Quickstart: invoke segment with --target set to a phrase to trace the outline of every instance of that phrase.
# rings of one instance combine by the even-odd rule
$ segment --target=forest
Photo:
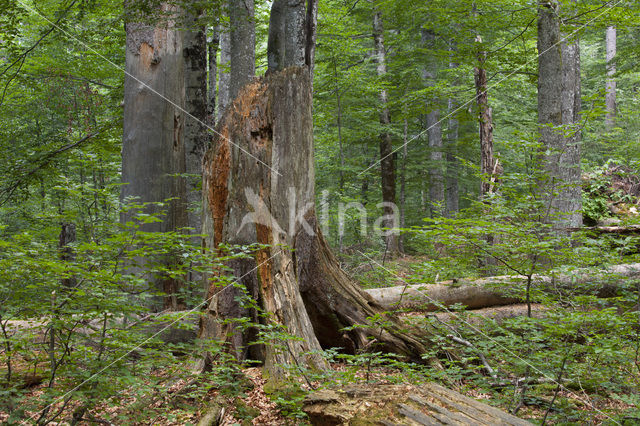
[[[0,0],[0,425],[413,425],[640,424],[640,66],[640,3],[629,0],[83,0]]]

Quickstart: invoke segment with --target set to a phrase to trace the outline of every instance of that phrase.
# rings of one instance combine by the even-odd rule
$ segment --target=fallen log
[[[572,231],[592,231],[597,233],[606,234],[640,234],[640,225],[610,225],[604,226],[600,225],[600,226],[585,227],[575,228],[571,228]]]
[[[481,278],[473,280],[453,280],[430,284],[409,285],[365,290],[377,302],[387,310],[407,310],[428,312],[437,310],[457,304],[465,305],[469,309],[475,309],[516,304],[524,301],[524,291],[527,281],[527,276],[507,276]],[[532,289],[559,294],[566,294],[572,292],[580,294],[593,294],[599,297],[611,297],[618,293],[621,281],[640,277],[640,263],[617,265],[601,270],[579,269],[570,273],[566,272],[549,275],[532,275]]]

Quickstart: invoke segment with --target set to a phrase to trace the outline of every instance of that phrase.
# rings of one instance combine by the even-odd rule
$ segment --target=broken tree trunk
[[[222,339],[239,359],[250,357],[264,360],[266,369],[273,375],[282,376],[285,372],[281,365],[303,365],[321,369],[328,366],[317,352],[322,346],[347,348],[354,351],[368,344],[367,336],[373,336],[391,350],[416,358],[425,350],[418,330],[408,331],[398,318],[384,318],[390,325],[385,331],[371,326],[343,332],[342,328],[355,325],[367,326],[367,318],[382,313],[382,309],[341,270],[319,230],[314,207],[314,168],[310,77],[307,68],[293,67],[274,72],[245,86],[218,125],[219,136],[205,157],[203,188],[205,211],[204,224],[208,247],[218,249],[221,245],[263,245],[251,258],[235,260],[228,264],[236,280],[266,315],[259,316],[262,325],[284,331],[296,339],[283,339],[281,334],[266,341],[262,350],[248,352],[252,334],[222,320],[251,316],[250,310],[240,307],[237,298],[240,288],[219,286],[214,278],[209,284],[208,297],[210,301],[200,326],[200,337]]]
[[[468,309],[477,309],[495,306],[509,305],[521,302],[524,298],[517,295],[522,294],[527,280],[526,276],[496,276],[472,280],[447,281],[434,284],[429,284],[370,289],[366,291],[378,304],[389,310],[401,309],[406,310],[432,311],[440,309],[442,305],[449,306],[456,304],[466,305]],[[581,294],[593,294],[599,297],[611,297],[618,292],[621,281],[640,277],[640,263],[612,266],[606,270],[594,272],[584,269],[571,274],[560,274],[553,276],[533,275],[532,280],[534,287],[550,292],[577,292]]]

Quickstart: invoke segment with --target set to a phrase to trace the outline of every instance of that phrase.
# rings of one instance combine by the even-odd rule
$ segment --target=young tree
[[[154,26],[138,22],[133,16],[140,12],[133,8],[134,2],[127,3],[123,138],[122,151],[122,183],[121,196],[122,202],[132,198],[143,203],[167,203],[164,207],[166,214],[161,222],[146,223],[141,227],[145,231],[165,232],[177,230],[187,226],[186,184],[183,175],[186,171],[184,140],[185,115],[184,66],[182,33],[175,26],[173,20],[178,14],[177,8],[166,3],[162,3],[159,11],[163,18]],[[156,284],[168,295],[164,302],[165,308],[177,309],[180,305],[177,296],[179,281],[168,277],[159,277]],[[123,224],[132,219],[126,210],[121,217]],[[157,213],[160,207],[149,207],[149,213]]]
[[[380,136],[380,151],[381,183],[384,219],[382,223],[383,228],[387,228],[385,240],[386,246],[386,252],[393,257],[399,253],[398,233],[388,230],[397,227],[393,206],[396,201],[396,192],[395,159],[391,137],[388,128],[391,122],[390,112],[388,106],[388,96],[387,89],[382,87],[379,96],[381,107],[379,118],[382,129]],[[378,10],[374,10],[373,19],[373,33],[375,57],[377,65],[376,70],[379,78],[384,78],[387,72],[386,65],[386,53],[384,41],[384,28],[382,18],[382,13]]]
[[[606,97],[606,110],[607,112],[605,124],[607,129],[610,130],[615,126],[616,110],[616,94],[617,84],[615,79],[616,69],[615,57],[617,52],[617,30],[615,26],[609,26],[606,31],[606,52],[607,74]]]
[[[442,150],[443,144],[442,128],[440,117],[440,110],[438,104],[438,99],[431,99],[427,104],[427,112],[425,124],[427,129],[430,165],[429,166],[429,186],[430,212],[432,217],[441,216],[444,212],[445,193],[444,182],[444,178],[442,168],[443,154]],[[426,65],[423,69],[423,79],[428,86],[434,86],[437,80],[438,67],[437,58],[433,57],[428,60]],[[436,35],[432,30],[422,29],[421,34],[422,41],[425,47],[435,50],[436,46]]]
[[[543,180],[541,188],[549,205],[548,218],[559,230],[582,226],[581,204],[580,133],[578,123],[581,103],[580,78],[580,62],[579,45],[577,39],[568,40],[564,39],[560,28],[559,5],[558,1],[540,1],[538,11],[538,64],[539,68],[538,87],[538,117],[541,142],[547,151],[544,161],[546,175]]]

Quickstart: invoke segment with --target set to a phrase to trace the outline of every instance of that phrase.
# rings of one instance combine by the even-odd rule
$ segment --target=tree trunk
[[[445,192],[443,170],[443,153],[442,149],[443,145],[442,128],[440,121],[440,111],[438,106],[439,102],[437,99],[432,99],[427,105],[426,125],[428,138],[430,165],[429,166],[429,186],[430,212],[432,217],[443,216],[445,209]],[[438,69],[438,64],[432,57],[423,70],[423,79],[429,88],[435,85]],[[423,29],[421,33],[423,45],[434,50],[436,37],[432,31]]]
[[[455,98],[451,97],[448,101],[448,113],[450,117],[448,121],[448,125],[446,157],[446,185],[445,192],[446,196],[445,217],[452,217],[459,209],[459,194],[458,171],[459,166],[457,156],[457,147],[459,135],[459,122],[457,116],[457,111],[459,107],[459,103]],[[449,64],[449,69],[456,69],[460,66],[456,61],[452,59]],[[456,43],[452,42],[450,48],[452,55],[457,53]]]
[[[185,61],[184,75],[185,79],[185,96],[186,110],[189,115],[185,118],[184,139],[186,162],[186,173],[188,174],[187,199],[189,205],[188,218],[188,226],[198,235],[201,231],[201,211],[197,207],[201,200],[200,183],[202,179],[202,159],[208,144],[208,130],[206,125],[208,113],[207,104],[207,56],[206,27],[198,21],[202,18],[202,12],[195,11],[186,16],[187,27],[183,32],[183,53]]]
[[[219,122],[231,100],[230,95],[231,74],[230,71],[231,52],[230,39],[230,30],[225,24],[219,24],[219,38],[220,60],[218,68],[218,105],[217,118]],[[225,0],[225,3],[230,6],[228,0]]]
[[[251,259],[237,260],[228,263],[236,279],[267,315],[262,317],[263,325],[280,329],[301,340],[286,340],[280,335],[269,338],[262,356],[267,370],[277,378],[286,374],[281,365],[307,365],[320,369],[327,368],[320,355],[307,353],[325,347],[343,347],[352,352],[368,343],[367,336],[374,335],[386,349],[417,358],[425,349],[416,329],[410,331],[394,317],[384,317],[391,325],[384,329],[368,323],[367,317],[383,315],[381,308],[342,271],[321,234],[314,207],[314,169],[310,79],[307,68],[292,67],[251,83],[244,88],[219,125],[219,132],[224,136],[217,139],[206,156],[203,188],[206,205],[207,246],[217,248],[222,243],[232,245],[265,244]],[[215,280],[210,283],[209,295],[210,301],[201,324],[201,337],[215,337],[223,340],[239,358],[247,355],[248,335],[220,320],[247,315],[234,301],[235,287],[218,287]],[[352,325],[364,325],[348,332],[341,329]]]
[[[229,28],[230,44],[230,65],[229,100],[235,99],[241,88],[253,78],[255,74],[255,33],[254,10],[254,0],[229,0],[230,30]]]
[[[441,309],[436,303],[446,306],[461,304],[466,305],[469,309],[473,309],[514,304],[524,300],[524,291],[528,277],[506,275],[467,280],[446,281],[435,284],[409,285],[365,290],[377,303],[387,310],[404,309],[430,311]],[[536,288],[553,294],[564,293],[591,294],[604,298],[619,294],[622,281],[640,277],[640,263],[611,266],[605,270],[595,271],[585,268],[569,274],[541,275],[533,275],[532,281]]]
[[[382,226],[385,230],[385,253],[391,256],[396,256],[399,252],[398,234],[391,229],[398,227],[398,219],[395,213],[396,189],[395,164],[391,136],[388,129],[391,123],[390,113],[388,107],[388,95],[386,89],[382,88],[379,96],[381,107],[379,120],[382,128],[380,135],[380,151],[381,183],[383,207],[383,215]],[[387,72],[386,67],[386,54],[384,42],[384,31],[381,12],[375,11],[373,17],[373,35],[377,66],[377,74],[379,78],[385,78]]]
[[[446,204],[445,217],[453,217],[454,214],[459,211],[459,184],[458,179],[459,169],[459,165],[457,157],[457,147],[459,135],[459,121],[454,112],[459,108],[459,105],[453,97],[448,100],[448,106],[449,114],[454,114],[449,118],[448,125],[446,161],[447,166],[446,173]]]
[[[156,203],[170,200],[164,208],[153,206],[148,208],[148,214],[167,210],[162,222],[143,224],[142,230],[152,232],[165,232],[179,230],[187,225],[186,195],[186,184],[183,175],[186,170],[183,134],[185,121],[184,78],[183,73],[184,61],[182,53],[182,32],[175,29],[172,22],[166,22],[155,28],[142,23],[126,22],[126,40],[123,137],[122,156],[122,178],[121,201],[134,198],[141,203],[152,202]],[[168,295],[164,302],[165,308],[180,308],[176,295],[179,285],[178,280],[165,277],[155,283]],[[176,13],[175,8],[163,3],[161,7],[164,13]],[[130,212],[122,212],[122,224],[132,220]]]
[[[549,206],[549,216],[545,219],[554,224],[558,230],[563,231],[567,228],[579,227],[582,223],[581,208],[580,156],[578,119],[580,110],[580,60],[578,40],[562,42],[558,12],[559,6],[556,1],[543,1],[539,5],[538,26],[539,74],[538,83],[538,117],[541,142],[548,152],[545,159],[545,175],[541,188]]]
[[[407,146],[408,144],[408,122],[405,117],[404,121],[402,154],[400,172],[400,184],[399,207],[399,225],[401,229],[404,229],[406,225],[406,174],[408,150]],[[402,254],[404,251],[404,234],[399,236],[399,249]]]
[[[481,153],[481,161],[480,170],[482,178],[480,195],[482,199],[494,191],[494,171],[495,161],[493,153],[493,128],[492,109],[489,104],[489,100],[487,88],[487,75],[484,66],[486,59],[486,52],[480,52],[477,57],[478,59],[478,65],[474,70],[474,74],[476,89],[476,100],[478,108],[479,133]]]
[[[607,113],[605,122],[607,130],[611,131],[615,125],[616,113],[616,87],[617,85],[615,77],[616,71],[616,66],[615,59],[617,52],[617,28],[614,26],[609,26],[606,31],[606,52],[607,74],[606,99],[606,109]]]
[[[208,102],[208,124],[213,127],[216,123],[217,75],[218,70],[217,63],[217,58],[220,42],[220,38],[219,25],[215,25],[211,33],[211,37],[208,41],[208,66],[209,72],[208,95],[207,94]]]

